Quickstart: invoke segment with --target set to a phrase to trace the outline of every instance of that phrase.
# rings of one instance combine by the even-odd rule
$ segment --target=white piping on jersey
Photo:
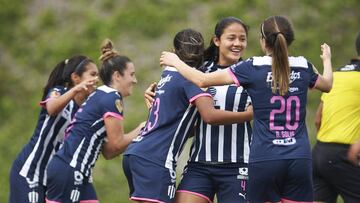
[[[167,66],[163,69],[169,71],[177,72],[179,71],[175,68],[170,66]]]
[[[96,125],[98,123],[104,120],[102,119],[104,118],[101,118],[97,120],[90,126],[92,127]]]
[[[218,101],[221,110],[225,110],[226,101],[226,97],[228,90],[229,86],[227,85],[225,86],[216,86],[217,92],[214,99],[216,98]],[[224,156],[224,125],[219,125],[219,129],[218,136],[219,137],[218,142],[218,162],[223,162]],[[212,133],[210,131],[210,137]],[[208,124],[207,126],[211,126],[210,127],[212,126]],[[211,146],[208,147],[211,148]],[[211,155],[210,158],[211,160]]]
[[[202,119],[200,119],[200,124],[199,139],[199,147],[196,157],[196,159],[194,160],[198,161],[200,152],[202,147],[203,133],[203,127],[204,123]],[[193,151],[191,155],[195,152],[196,146],[195,148],[194,146]],[[193,141],[194,142],[196,142],[196,135]],[[190,160],[191,158],[193,156],[190,156]]]
[[[40,170],[40,166],[44,157],[46,149],[54,133],[54,130],[57,123],[61,117],[61,113],[60,115],[58,115],[48,134],[46,135],[43,146],[44,148],[41,153],[39,160],[37,163],[34,176],[34,180],[36,180],[38,181]],[[39,139],[40,141],[40,136]]]
[[[33,160],[35,156],[35,153],[37,150],[38,149],[42,134],[43,134],[44,129],[45,129],[50,118],[49,114],[48,116],[47,114],[46,117],[42,127],[40,133],[39,137],[32,151],[28,157],[19,173],[21,175],[26,178],[29,171],[31,163]]]
[[[243,153],[244,163],[249,163],[249,158],[250,148],[248,142],[249,144],[249,136],[247,126],[247,124],[245,124],[244,127],[244,146]]]
[[[89,145],[83,158],[83,160],[81,164],[81,171],[84,171],[85,170],[85,166],[88,161],[88,159],[91,154],[91,149],[92,149],[96,139],[105,131],[105,126],[104,126],[101,128],[92,135],[90,140]]]
[[[67,118],[64,118],[67,120],[63,126],[61,128],[52,143],[54,147],[50,154],[48,162],[49,161],[50,161],[56,152],[55,149],[56,146],[59,141],[62,141],[65,135],[65,131],[68,125],[68,121],[69,123],[71,120],[72,111],[74,107],[74,102],[72,99],[62,112],[67,109],[69,109],[70,110],[68,114],[67,113]],[[47,165],[46,163],[43,180],[42,181],[45,186],[47,182],[47,180],[46,182],[47,176],[47,172],[46,174],[47,169]],[[40,167],[40,163],[39,161],[35,174],[39,174]],[[45,149],[43,152],[43,156],[45,151]],[[45,146],[47,146],[46,144]]]
[[[238,124],[236,123],[234,124],[232,124],[231,145],[231,162],[237,162],[237,146],[236,148],[237,142],[237,128]],[[241,94],[243,90],[243,88],[244,87],[240,86],[236,89],[236,91],[234,99],[233,112],[238,112],[238,105],[235,105],[240,103]]]
[[[179,133],[179,131],[183,123],[185,118],[186,118],[190,111],[193,106],[191,105],[189,105],[182,118],[176,130],[171,143],[170,147],[168,151],[167,156],[165,163],[165,166],[166,168],[175,170],[173,167],[173,155],[174,143]],[[186,130],[184,133],[184,135],[186,135],[188,130],[190,127],[191,122],[196,113],[196,111],[194,111],[194,113],[191,118],[187,125]]]
[[[187,137],[185,136],[189,131],[190,127],[194,127],[190,125],[193,123],[194,118],[197,113],[198,112],[196,108],[195,107],[193,114],[192,114],[190,119],[188,123],[187,124],[184,134],[184,136],[182,136],[182,140],[180,146],[182,147],[180,148],[179,149],[175,157],[175,162],[179,161],[178,160],[178,158],[181,152],[182,152],[182,148],[184,144],[184,142],[188,141],[184,139]],[[189,105],[190,107],[193,105]]]
[[[206,135],[205,149],[206,161],[211,161],[211,126],[207,124],[206,125],[206,133],[205,137]]]
[[[81,142],[78,146],[78,148],[76,150],[70,163],[70,167],[71,165],[74,169],[76,167],[77,159],[81,150],[83,144],[85,140],[85,137],[84,137]]]
[[[291,56],[289,56],[288,59],[289,59],[289,63],[290,67],[295,67],[308,68],[308,61],[302,56],[295,57]],[[268,56],[263,56],[261,57],[253,57],[253,66],[260,66],[267,65],[271,66],[272,64],[272,57]]]
[[[92,171],[92,168],[91,168],[95,163],[98,157],[98,155],[100,152],[100,148],[101,148],[104,141],[105,140],[101,140],[99,144],[96,149],[95,154],[93,158],[93,159],[89,165],[90,168],[86,171],[85,176],[87,176],[91,175]],[[105,127],[104,128],[105,130]]]
[[[113,92],[117,92],[117,90],[108,86],[104,85],[101,86],[96,89],[98,89],[107,93]]]
[[[243,153],[244,163],[249,163],[250,146],[249,141],[249,135],[247,127],[248,124],[249,126],[249,122],[245,122],[244,125],[244,146]],[[245,108],[246,109],[247,109],[251,102],[251,99],[249,95],[247,101]]]

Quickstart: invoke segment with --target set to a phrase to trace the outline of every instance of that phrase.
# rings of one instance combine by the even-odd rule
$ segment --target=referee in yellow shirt
[[[356,142],[360,139],[360,32],[356,40],[356,48],[358,56],[348,64],[338,69],[333,76],[333,85],[332,90],[328,93],[324,93],[321,97],[321,101],[318,108],[315,122],[318,130],[317,137],[317,141],[313,149],[313,170],[315,202],[335,203],[339,194],[346,203],[360,202],[360,167],[351,164],[347,159],[347,155],[350,145]]]

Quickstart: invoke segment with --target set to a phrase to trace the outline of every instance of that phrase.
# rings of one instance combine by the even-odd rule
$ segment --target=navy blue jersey
[[[195,162],[215,162],[220,163],[224,162],[241,163],[248,163],[249,155],[249,146],[251,139],[251,126],[249,122],[239,124],[225,125],[211,125],[204,122],[200,117],[196,123],[195,135],[193,141],[190,152],[190,161]],[[245,110],[251,102],[250,98],[242,86],[238,87],[235,85],[226,85],[224,86],[217,86],[209,87],[208,92],[213,96],[214,108],[229,111],[239,112]],[[209,62],[205,64],[205,72],[212,72],[225,68]]]
[[[179,155],[188,137],[189,131],[192,130],[194,122],[198,113],[195,105],[190,104],[196,99],[201,96],[207,96],[211,97],[211,95],[205,92],[179,74],[175,68],[167,67],[163,72],[161,78],[157,86],[155,100],[152,106],[151,111],[144,130],[142,132],[129,146],[125,154],[131,154],[139,156],[160,165],[170,169],[175,169],[176,163]]]
[[[311,158],[309,141],[305,123],[307,96],[308,87],[314,87],[318,76],[316,69],[303,57],[289,57],[289,63],[291,68],[290,75],[289,91],[284,97],[273,93],[271,88],[272,76],[271,68],[272,58],[269,56],[255,57],[249,59],[244,62],[240,62],[230,67],[229,72],[237,85],[242,85],[248,92],[251,97],[254,110],[253,137],[250,154],[250,162],[282,159]]]
[[[20,175],[34,182],[39,182],[46,186],[46,175],[45,173],[48,162],[59,148],[63,141],[66,127],[67,127],[78,108],[77,104],[72,99],[61,112],[54,116],[49,115],[45,107],[41,109],[36,128],[28,144],[23,149],[17,158],[16,163],[21,165]],[[62,86],[58,86],[51,89],[43,102],[39,103],[43,106],[45,106],[47,101],[51,100],[51,96],[59,96],[65,93],[68,90]]]
[[[106,137],[106,131],[104,121],[106,117],[110,116],[123,120],[123,105],[122,98],[118,91],[110,87],[104,85],[97,88],[95,92],[91,94],[78,111],[73,120],[68,128],[66,137],[62,148],[55,155],[66,162],[72,167],[80,171],[87,177],[91,175],[93,166],[94,166]]]

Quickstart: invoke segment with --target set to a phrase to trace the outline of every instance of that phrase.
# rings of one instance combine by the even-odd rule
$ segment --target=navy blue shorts
[[[216,164],[196,163],[190,162],[184,169],[184,170],[180,184],[179,184],[177,192],[181,192],[193,194],[206,199],[209,203],[213,202],[216,193],[217,201],[219,203],[246,203],[246,185],[248,178],[248,171],[247,164]]]
[[[126,178],[127,178],[130,192],[130,199],[134,201],[143,201],[161,203],[173,203],[176,189],[176,171],[166,168],[147,160],[137,156],[133,155],[124,155],[123,158],[123,167]]]
[[[257,162],[249,164],[248,198],[250,202],[278,202],[287,200],[293,202],[313,202],[312,166],[312,161],[309,159],[289,159],[287,160],[277,160]]]
[[[9,203],[44,203],[45,201],[45,195],[46,187],[42,184],[37,181],[32,181],[28,178],[23,177],[19,173],[21,169],[17,161],[15,161],[11,169],[10,176],[10,188]]]
[[[314,181],[315,201],[331,203],[336,203],[339,194],[345,202],[360,202],[360,166],[355,166],[348,161],[347,155],[350,145],[343,144],[329,143],[324,143],[318,141],[313,149],[313,166],[314,168],[313,173]]]
[[[75,203],[79,202],[94,203],[98,203],[96,193],[92,184],[91,178],[85,177],[82,173],[77,170],[73,168],[62,160],[55,156],[50,162],[47,169],[47,195],[46,199],[47,203]]]

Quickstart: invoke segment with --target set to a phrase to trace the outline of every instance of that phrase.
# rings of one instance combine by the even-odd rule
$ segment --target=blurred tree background
[[[134,95],[125,99],[125,129],[130,130],[148,116],[143,100],[143,92],[150,82],[157,81],[162,70],[159,66],[158,62],[161,51],[171,49],[173,36],[181,29],[190,27],[202,32],[207,45],[211,37],[215,24],[221,17],[232,16],[240,18],[250,26],[248,45],[244,58],[262,54],[259,45],[259,25],[269,15],[284,15],[290,18],[294,26],[296,40],[290,48],[291,55],[303,55],[314,64],[322,73],[322,66],[320,58],[320,44],[326,42],[332,47],[332,60],[334,69],[347,62],[355,55],[354,41],[360,27],[360,4],[358,0],[286,0],[254,0],[250,1],[238,0],[127,0],[64,1],[46,0],[25,1],[21,0],[0,0],[0,159],[0,202],[7,202],[9,189],[9,171],[13,161],[22,148],[28,141],[33,132],[40,108],[38,104],[43,86],[46,82],[48,75],[58,61],[80,53],[86,55],[98,62],[100,44],[104,38],[110,38],[121,53],[131,58],[136,66],[138,81]],[[101,156],[95,168],[94,177],[95,186],[101,202],[112,203],[128,202],[128,186],[122,170],[121,157],[106,162]],[[307,122],[312,143],[315,138],[314,117],[320,94],[312,90],[309,94]],[[188,152],[184,152],[183,156],[185,161]]]

